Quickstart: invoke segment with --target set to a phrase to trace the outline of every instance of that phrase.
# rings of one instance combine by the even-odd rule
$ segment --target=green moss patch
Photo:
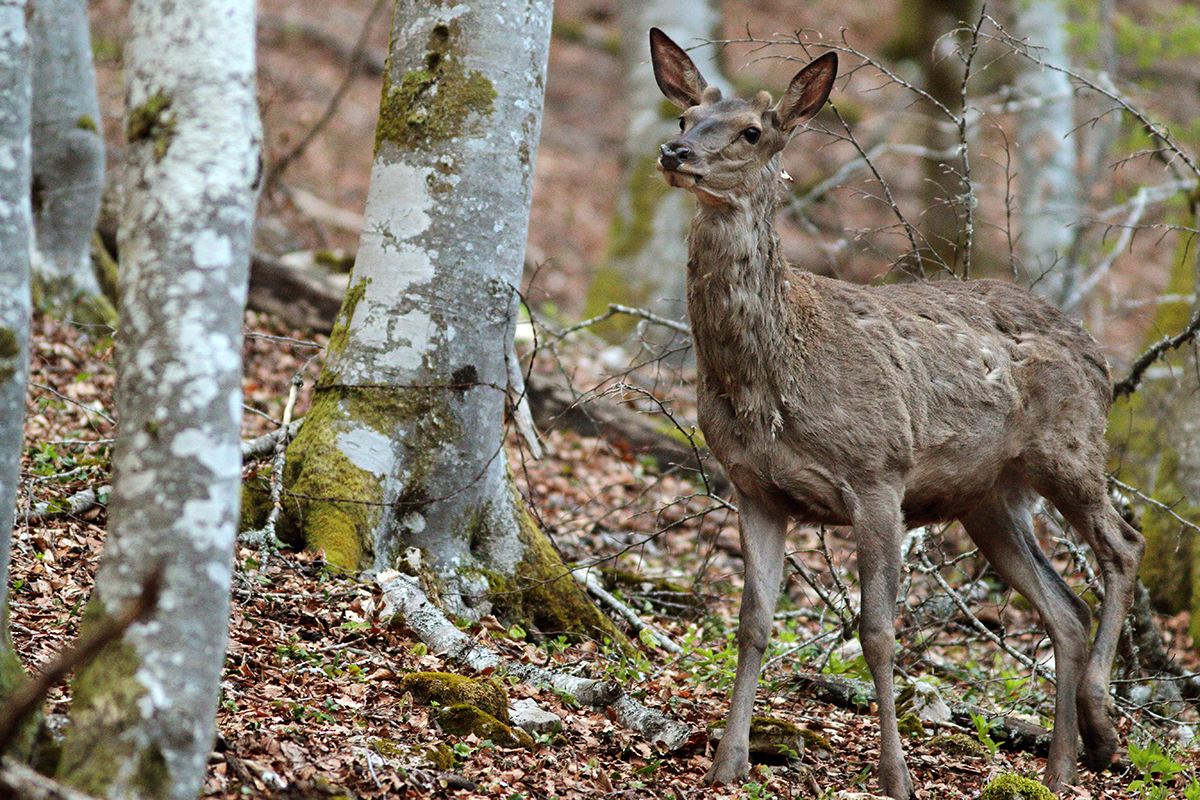
[[[1004,774],[989,783],[982,791],[980,795],[980,800],[1055,800],[1055,796],[1048,788],[1034,780],[1010,774]]]
[[[333,328],[331,332],[327,349],[331,355],[339,354],[344,350],[348,335],[349,326],[357,306],[365,294],[366,289],[371,279],[363,278],[351,284],[347,291]],[[323,373],[322,378],[326,377]]]
[[[58,776],[64,782],[91,795],[102,796],[115,779],[122,764],[127,763],[133,743],[121,735],[141,721],[137,715],[138,701],[148,691],[135,677],[142,663],[133,645],[117,640],[108,644],[98,658],[78,672],[73,682],[72,724],[64,742]],[[82,625],[85,631],[107,618],[99,600],[92,599],[85,608]],[[143,752],[139,760],[139,775],[155,769],[155,758]]]
[[[515,570],[515,579],[510,581],[495,575],[488,576],[492,592],[491,598],[498,615],[507,621],[531,626],[545,636],[566,635],[573,638],[588,637],[613,643],[629,655],[635,651],[631,643],[589,599],[551,544],[527,513],[521,511],[519,515],[520,534],[524,555]]]
[[[924,739],[927,735],[926,729],[918,716],[911,711],[902,715],[897,722],[899,733],[904,736],[915,738]]]
[[[963,733],[955,733],[937,736],[930,740],[929,744],[936,749],[953,755],[983,758],[988,758],[991,754],[987,747],[977,740]]]
[[[170,96],[160,89],[135,108],[129,112],[126,122],[126,139],[131,144],[148,141],[153,143],[153,153],[156,161],[161,161],[170,146],[175,130],[175,116],[170,110],[172,102]]]
[[[327,383],[324,374],[315,391],[312,406],[299,432],[288,449],[283,483],[285,491],[277,535],[292,546],[323,550],[330,566],[350,572],[374,566],[375,532],[382,514],[383,486],[388,477],[375,475],[353,464],[338,447],[339,433],[366,427],[388,438],[394,437],[399,426],[407,421],[415,426],[410,435],[410,458],[404,465],[406,485],[394,506],[419,506],[438,494],[427,487],[433,454],[458,435],[454,416],[445,409],[446,393],[436,388],[403,389],[382,386],[353,387]]]
[[[415,702],[422,705],[428,705],[435,702],[442,706],[471,705],[505,724],[509,723],[507,694],[503,686],[493,678],[478,680],[449,673],[423,672],[401,675],[397,680],[398,689],[411,693]]]
[[[406,149],[426,149],[433,143],[476,131],[480,119],[492,113],[497,93],[490,79],[478,70],[467,70],[463,65],[459,30],[456,24],[436,23],[430,31],[423,63],[396,76],[396,72],[389,69],[385,76],[376,139],[376,149],[385,140]]]
[[[462,704],[441,708],[436,715],[438,722],[447,733],[457,736],[475,735],[481,739],[489,740],[501,747],[533,749],[535,745],[531,736],[523,731],[512,727],[502,722],[493,716],[471,705]]]

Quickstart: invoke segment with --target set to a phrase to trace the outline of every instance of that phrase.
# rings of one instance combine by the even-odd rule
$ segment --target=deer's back
[[[1001,281],[948,281],[866,288],[801,272],[789,277],[792,300],[788,320],[765,323],[754,355],[736,353],[737,343],[718,345],[704,332],[705,320],[695,320],[701,376],[701,423],[711,448],[742,490],[775,497],[799,516],[826,522],[848,522],[847,493],[885,476],[903,483],[906,515],[911,525],[957,517],[1000,481],[1021,481],[1035,488],[1066,459],[1100,470],[1105,457],[1104,430],[1111,394],[1107,363],[1095,342],[1073,319],[1031,294]]]

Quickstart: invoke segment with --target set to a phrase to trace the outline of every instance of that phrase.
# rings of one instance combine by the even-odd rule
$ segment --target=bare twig
[[[640,634],[644,632],[657,647],[677,655],[683,652],[681,647],[672,640],[660,629],[652,624],[644,622],[632,609],[609,592],[602,586],[592,570],[584,570],[575,572],[577,577],[591,594],[618,613]]]
[[[386,0],[378,0],[367,16],[353,51],[350,62],[342,81],[332,97],[323,115],[314,123],[306,134],[285,154],[277,160],[269,169],[263,183],[263,191],[268,193],[292,162],[301,156],[311,143],[334,117],[344,97],[350,88],[366,55],[367,42],[376,17],[387,4]]]
[[[1176,335],[1165,337],[1142,353],[1132,364],[1127,376],[1113,385],[1114,398],[1132,394],[1138,387],[1147,369],[1163,355],[1195,339],[1200,329],[1200,310],[1196,310],[1185,328]]]

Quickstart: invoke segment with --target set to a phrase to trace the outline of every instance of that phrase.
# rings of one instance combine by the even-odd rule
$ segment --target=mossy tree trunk
[[[118,331],[115,398],[118,415],[107,542],[83,625],[96,624],[122,612],[150,575],[161,569],[159,603],[76,675],[70,725],[59,770],[61,780],[97,797],[194,799],[199,793],[211,748],[227,635],[240,480],[241,338],[258,180],[261,131],[256,102],[254,0],[192,0],[184,4],[137,0],[131,6],[126,51],[128,161],[119,232],[121,325]]]
[[[28,366],[30,326],[30,251],[32,243],[32,222],[29,196],[31,91],[30,47],[25,24],[25,0],[0,3],[0,703],[6,698],[16,684],[24,678],[24,672],[10,640],[7,590],[11,540],[23,439],[23,424]]]
[[[529,578],[532,585],[573,596],[587,625],[600,624],[570,578],[544,583],[566,571],[514,494],[503,447],[509,347],[515,323],[543,98],[551,16],[550,0],[489,1],[446,6],[413,0],[397,0],[364,225],[348,293],[331,336],[327,361],[304,425],[288,450],[284,481],[288,496],[280,534],[324,553],[332,566],[346,570],[379,570],[412,563],[407,551],[414,547],[440,587],[443,604],[458,615],[477,616],[488,609],[485,593],[510,600],[527,596],[513,591],[514,579]],[[531,603],[534,609],[567,613],[574,608],[561,598]],[[579,619],[540,622],[548,631],[580,626]]]
[[[1115,446],[1114,458],[1118,478],[1149,494],[1158,504],[1142,504],[1142,529],[1148,543],[1140,574],[1156,609],[1169,614],[1190,609],[1192,641],[1200,648],[1200,530],[1200,452],[1200,362],[1194,341],[1171,356],[1160,368],[1150,371],[1137,392],[1114,403],[1110,418],[1110,434]],[[1198,284],[1194,242],[1185,230],[1180,235],[1179,256],[1164,294],[1177,297],[1193,295]],[[1199,304],[1171,300],[1160,305],[1147,337],[1153,342],[1182,330]],[[1187,227],[1194,227],[1198,217],[1195,213]]]
[[[649,56],[648,30],[655,25],[686,47],[719,37],[719,15],[709,0],[655,0],[624,4],[621,14],[622,44],[627,66],[625,92],[629,114],[623,151],[623,175],[605,260],[596,269],[584,312],[589,316],[602,314],[612,302],[646,309],[667,318],[683,320],[686,313],[686,238],[695,207],[690,193],[670,191],[656,169],[658,146],[679,134],[678,109],[664,100],[656,84]],[[711,63],[703,50],[693,54],[706,76],[728,96],[730,87],[720,78],[719,65]],[[632,329],[632,319],[613,319],[599,330],[605,335],[620,336]],[[662,345],[679,336],[667,329],[648,331],[649,340]],[[716,47],[706,52],[716,54]]]
[[[29,3],[29,29],[33,46],[33,121],[32,200],[37,243],[34,261],[35,290],[41,303],[82,322],[112,322],[116,319],[109,301],[103,297],[91,265],[90,248],[103,193],[105,150],[92,52],[86,0],[39,0]]]

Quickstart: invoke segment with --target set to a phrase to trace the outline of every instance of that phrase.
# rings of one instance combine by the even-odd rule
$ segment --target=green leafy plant
[[[1142,776],[1131,782],[1128,787],[1131,792],[1139,792],[1138,796],[1145,800],[1169,800],[1176,795],[1175,777],[1188,769],[1170,754],[1163,752],[1157,742],[1152,741],[1144,749],[1130,741],[1128,749],[1131,762]],[[1190,800],[1194,797],[1200,797],[1200,787],[1194,779],[1184,794]]]
[[[999,745],[990,735],[991,726],[988,720],[982,715],[971,712],[971,718],[976,730],[976,735],[979,742],[988,749],[989,753],[993,755],[998,751]]]
[[[870,672],[863,655],[859,654],[852,659],[843,660],[835,649],[829,653],[829,658],[824,670],[827,674],[867,681],[871,680]]]

